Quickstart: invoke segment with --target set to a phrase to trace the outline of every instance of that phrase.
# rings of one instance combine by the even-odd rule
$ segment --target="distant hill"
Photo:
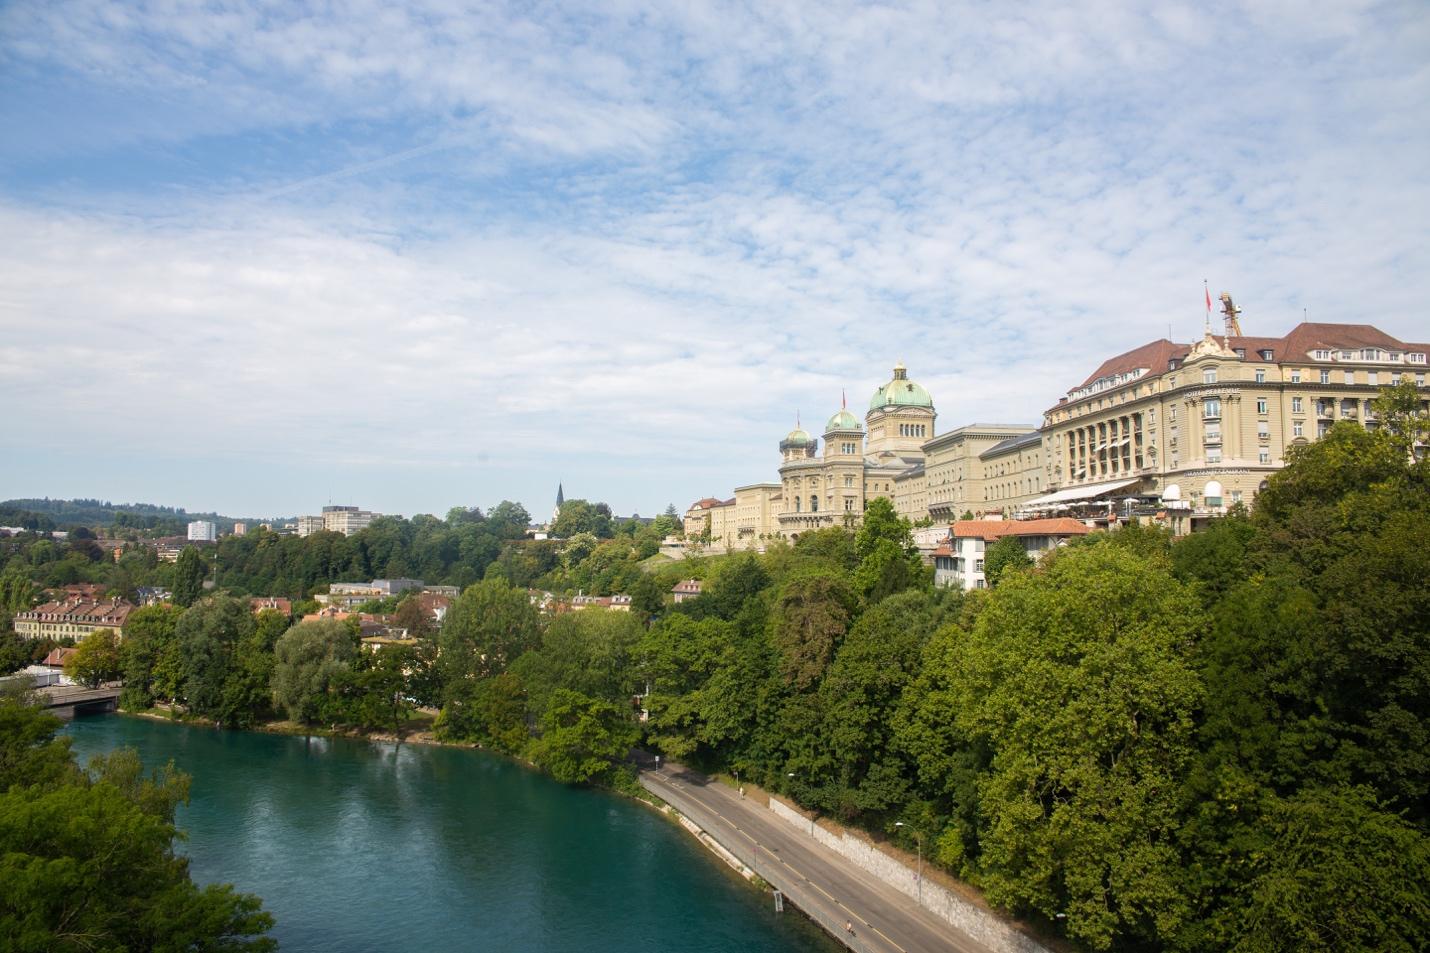
[[[231,532],[234,521],[240,520],[255,524],[261,522],[272,522],[271,518],[231,517],[209,512],[191,513],[182,508],[169,507],[146,503],[116,503],[94,499],[13,499],[0,502],[0,525],[22,526],[28,529],[49,530],[81,526],[96,528],[133,528],[175,534],[183,532],[188,522],[201,519],[215,522],[221,532]]]

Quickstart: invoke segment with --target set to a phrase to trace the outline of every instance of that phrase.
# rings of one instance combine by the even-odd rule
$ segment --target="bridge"
[[[95,713],[115,710],[122,685],[118,683],[109,683],[96,688],[56,685],[41,687],[34,690],[44,707],[60,718],[69,720],[77,713]]]

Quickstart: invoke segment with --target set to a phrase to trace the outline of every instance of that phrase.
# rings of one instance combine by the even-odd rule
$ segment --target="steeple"
[[[554,525],[559,518],[561,509],[564,503],[564,494],[562,485],[559,481],[555,506],[550,521]]]

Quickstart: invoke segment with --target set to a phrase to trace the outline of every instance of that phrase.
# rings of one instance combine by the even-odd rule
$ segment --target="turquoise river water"
[[[769,899],[740,880],[676,826],[647,808],[605,792],[568,788],[506,760],[471,750],[222,731],[113,715],[79,718],[67,728],[81,761],[122,746],[137,748],[148,767],[170,761],[193,776],[191,804],[178,815],[196,882],[232,882],[241,890],[259,894],[278,921],[274,933],[284,951],[383,953],[462,951],[624,953],[639,951],[707,951],[717,953],[830,951],[837,948],[796,913],[774,914]]]

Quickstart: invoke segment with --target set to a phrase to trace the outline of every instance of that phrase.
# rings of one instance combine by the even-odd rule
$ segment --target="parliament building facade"
[[[965,514],[1023,517],[1100,514],[1105,520],[1135,513],[1163,521],[1179,534],[1239,503],[1250,504],[1271,474],[1284,465],[1286,449],[1320,438],[1339,420],[1377,427],[1372,405],[1381,387],[1411,380],[1427,398],[1427,344],[1402,342],[1369,325],[1301,323],[1280,339],[1242,335],[1231,297],[1224,295],[1225,334],[1206,333],[1192,345],[1158,340],[1108,359],[1045,412],[1041,426],[973,423],[938,434],[933,397],[898,364],[890,380],[873,393],[863,422],[843,407],[824,425],[823,442],[798,426],[779,443],[778,481],[738,487],[731,499],[705,498],[692,505],[685,515],[686,538],[717,550],[762,549],[766,541],[828,526],[857,524],[870,499],[887,496],[903,517],[945,525]]]

